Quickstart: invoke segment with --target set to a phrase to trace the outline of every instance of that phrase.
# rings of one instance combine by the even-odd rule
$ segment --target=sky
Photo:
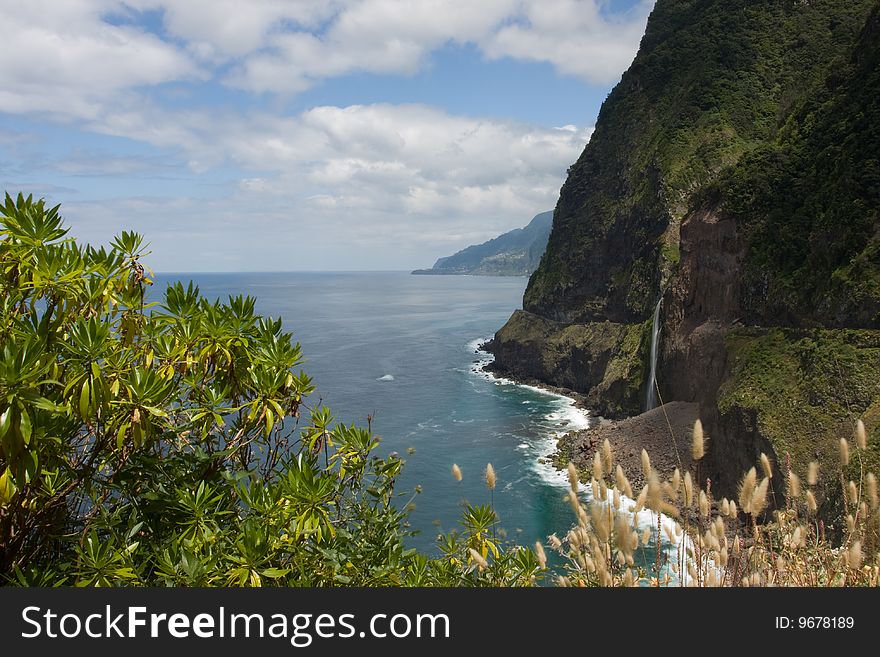
[[[148,264],[156,271],[192,272],[207,271],[400,270],[431,266],[436,259],[525,224],[538,212],[553,209],[567,170],[588,143],[600,105],[635,56],[653,0],[115,0],[0,0],[4,40],[0,55],[0,187],[15,196],[20,191],[58,204],[73,237],[101,245],[123,230],[138,230],[152,244]]]

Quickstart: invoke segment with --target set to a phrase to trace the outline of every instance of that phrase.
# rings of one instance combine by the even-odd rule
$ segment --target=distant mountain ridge
[[[411,274],[440,275],[530,275],[538,266],[547,244],[553,222],[553,210],[537,214],[525,227],[512,230],[482,244],[470,246],[450,256],[438,259],[432,268],[415,270]]]

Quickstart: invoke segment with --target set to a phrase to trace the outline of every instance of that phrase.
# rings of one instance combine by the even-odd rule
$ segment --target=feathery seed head
[[[808,466],[808,473],[807,482],[809,486],[814,486],[818,483],[819,471],[819,465],[817,461],[811,461]]]
[[[788,473],[788,477],[789,497],[793,500],[799,497],[801,493],[801,482],[799,476],[789,469]]]
[[[858,490],[855,483],[851,479],[848,484],[847,490],[850,502],[854,505],[858,506],[859,497]]]
[[[593,528],[598,539],[603,543],[609,540],[611,533],[611,524],[609,515],[604,505],[594,504],[590,506],[590,512]]]
[[[584,555],[584,568],[588,573],[592,573],[596,572],[596,566],[594,560],[588,555]]]
[[[540,565],[542,569],[546,568],[547,562],[547,558],[546,553],[543,546],[539,540],[535,544],[535,550],[536,556]]]
[[[488,567],[488,563],[486,560],[479,552],[472,548],[469,548],[469,553],[474,563],[476,563],[480,570],[484,569]]]
[[[867,447],[867,439],[866,430],[863,422],[860,418],[857,422],[856,427],[855,434],[857,446],[860,450],[865,450]]]
[[[634,512],[637,513],[643,508],[646,502],[648,493],[648,485],[644,485],[636,501]]]
[[[626,518],[623,514],[619,514],[615,517],[614,524],[614,533],[615,545],[620,552],[625,557],[631,555],[636,546],[631,544],[631,532]]]
[[[641,454],[641,462],[643,473],[646,478],[648,477],[651,471],[651,464],[649,456],[646,450],[643,447]]]
[[[452,472],[453,476],[456,481],[462,481],[462,473],[460,468],[457,464],[453,464],[452,468]]]
[[[596,451],[594,454],[592,469],[592,473],[593,479],[600,482],[603,478],[603,469],[602,458],[600,452]]]
[[[604,469],[604,473],[607,475],[611,475],[613,468],[613,454],[609,440],[606,438],[602,445],[602,454]]]
[[[598,484],[597,489],[594,489],[595,494],[597,499],[604,502],[608,499],[608,494],[607,487],[604,482],[604,480],[600,480],[596,483]]]
[[[751,502],[750,512],[753,516],[757,516],[766,508],[767,502],[767,495],[769,487],[769,478],[764,477],[755,489]]]
[[[615,480],[617,488],[624,494],[631,497],[631,488],[628,480],[621,466],[617,464],[615,471]]]
[[[866,479],[866,485],[869,502],[872,510],[876,511],[880,503],[880,499],[878,499],[878,495],[877,480],[873,472],[868,472]]]
[[[756,470],[753,466],[744,477],[740,484],[739,491],[739,504],[745,513],[751,513],[751,504],[757,482],[757,475]]]
[[[575,491],[569,490],[566,496],[574,512],[577,513],[580,507],[579,500],[577,495]]]
[[[660,512],[663,502],[663,498],[662,489],[659,478],[656,472],[652,470],[649,473],[647,477],[647,504],[648,508],[656,512]]]
[[[762,452],[760,458],[761,464],[763,471],[765,477],[769,479],[773,476],[771,464],[769,459],[766,454]]]
[[[693,503],[693,484],[691,475],[689,471],[686,471],[684,477],[684,501],[686,507],[691,507]]]
[[[815,514],[817,510],[817,502],[815,497],[812,491],[808,490],[806,493],[806,500],[808,509],[811,514]]]
[[[852,544],[849,550],[849,567],[853,569],[858,570],[861,566],[863,557],[861,545],[861,541],[855,540]]]
[[[703,427],[701,422],[698,418],[694,423],[692,439],[692,456],[693,460],[697,461],[703,458],[705,450]]]
[[[845,467],[849,465],[850,459],[849,443],[845,438],[841,438],[839,442],[839,451],[841,466]]]
[[[701,490],[699,494],[699,507],[700,513],[703,518],[707,518],[709,514],[710,508],[709,500],[704,491]]]
[[[486,468],[485,475],[486,483],[489,490],[494,490],[496,486],[496,474],[494,469],[491,463],[488,463]]]
[[[567,472],[568,478],[570,485],[572,491],[577,492],[579,485],[579,477],[577,469],[573,463],[569,461],[567,468]]]

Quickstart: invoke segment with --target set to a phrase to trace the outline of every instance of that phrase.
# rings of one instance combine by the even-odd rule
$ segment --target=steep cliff
[[[781,461],[787,453],[799,469],[817,455],[826,460],[856,417],[865,416],[872,429],[870,460],[880,457],[874,419],[880,412],[880,331],[880,109],[880,4],[876,0],[832,1],[658,0],[636,59],[602,107],[592,140],[570,171],[560,195],[547,250],[525,293],[524,306],[495,337],[496,367],[504,372],[565,384],[600,400],[596,407],[634,413],[641,410],[646,374],[646,345],[652,311],[661,296],[661,345],[657,376],[661,400],[697,402],[713,439],[711,476],[725,489],[732,490],[741,471],[762,451]],[[563,334],[586,336],[566,356],[559,354]]]

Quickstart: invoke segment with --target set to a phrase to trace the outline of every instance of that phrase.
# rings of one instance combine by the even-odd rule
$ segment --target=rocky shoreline
[[[641,463],[641,454],[643,449],[648,453],[653,467],[663,479],[669,479],[677,467],[683,472],[692,468],[691,447],[694,422],[698,419],[698,404],[682,402],[671,402],[647,412],[624,420],[604,421],[589,429],[569,432],[559,439],[553,461],[557,468],[565,468],[570,461],[587,477],[591,471],[594,455],[607,438],[611,445],[615,463],[621,466],[635,491],[640,490],[645,483]]]
[[[640,461],[642,449],[647,450],[653,466],[662,478],[669,479],[677,466],[682,472],[692,468],[691,449],[693,426],[699,415],[699,405],[695,403],[671,402],[647,412],[627,418],[607,419],[599,414],[587,395],[564,387],[553,386],[534,378],[515,375],[497,368],[490,362],[482,367],[487,372],[573,399],[576,407],[591,412],[589,428],[568,432],[560,437],[555,451],[549,458],[557,469],[564,470],[571,461],[588,478],[591,471],[594,455],[606,438],[610,442],[616,463],[622,467],[634,490],[638,491],[645,484]],[[478,351],[492,354],[492,339],[477,346]]]
[[[566,387],[554,386],[536,378],[517,375],[496,367],[494,360],[483,365],[482,370],[496,376],[512,380],[521,385],[526,385],[570,398],[574,401],[574,407],[596,413],[595,407],[590,404],[587,395]],[[477,345],[476,349],[477,353],[493,354],[492,348],[493,338]],[[597,415],[591,415],[591,420],[602,419]]]

